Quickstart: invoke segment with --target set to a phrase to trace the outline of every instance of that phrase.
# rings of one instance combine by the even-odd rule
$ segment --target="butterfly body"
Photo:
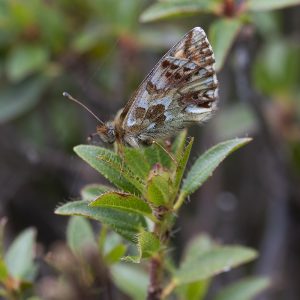
[[[190,31],[175,45],[166,53],[144,80],[129,101],[125,107],[117,116],[113,122],[108,122],[97,127],[97,132],[102,140],[109,143],[116,142],[138,148],[140,144],[150,143],[154,140],[170,137],[180,130],[195,123],[200,123],[209,119],[217,107],[218,89],[218,84],[214,67],[215,60],[212,49],[202,28],[196,27]]]

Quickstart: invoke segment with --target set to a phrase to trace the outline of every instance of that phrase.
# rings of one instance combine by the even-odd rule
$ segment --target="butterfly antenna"
[[[76,103],[81,106],[87,111],[98,121],[102,124],[104,124],[104,122],[96,115],[85,105],[81,102],[73,97],[68,93],[64,91],[62,95],[72,101]]]

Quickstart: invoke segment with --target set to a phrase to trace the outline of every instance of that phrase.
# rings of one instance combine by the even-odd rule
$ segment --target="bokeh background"
[[[225,161],[210,180],[186,204],[179,218],[174,237],[174,256],[179,257],[186,242],[199,232],[206,232],[221,242],[243,244],[259,250],[261,256],[252,264],[217,278],[211,289],[215,289],[246,274],[271,276],[273,284],[259,299],[279,299],[298,300],[300,296],[300,158],[300,9],[296,1],[177,1],[103,0],[72,1],[64,0],[1,0],[0,8],[0,215],[7,217],[5,239],[8,244],[22,229],[36,227],[40,267],[36,281],[37,289],[41,294],[43,278],[51,273],[42,257],[58,243],[64,242],[67,218],[55,215],[54,210],[58,204],[77,197],[85,184],[105,181],[98,174],[73,154],[73,146],[84,143],[89,134],[95,132],[96,120],[78,106],[62,97],[62,92],[66,90],[84,102],[104,121],[111,119],[128,100],[130,96],[161,56],[191,28],[201,26],[207,32],[216,54],[220,89],[219,110],[211,121],[200,127],[192,127],[188,134],[195,137],[192,160],[215,143],[231,138],[247,136],[254,137],[252,142]]]

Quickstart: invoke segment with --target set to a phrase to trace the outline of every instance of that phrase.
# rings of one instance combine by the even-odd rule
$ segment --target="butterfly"
[[[212,48],[203,29],[199,27],[195,27],[183,36],[183,38],[168,51],[160,60],[139,86],[126,105],[117,115],[114,120],[104,123],[87,108],[80,103],[84,107],[97,118],[100,123],[97,127],[97,133],[102,141],[111,144],[115,142],[120,145],[125,145],[137,148],[143,144],[150,144],[154,141],[167,138],[172,136],[182,129],[196,123],[200,123],[210,118],[217,107],[218,89],[218,83],[214,66],[215,61]],[[79,101],[71,97],[67,92],[63,94],[77,102]]]

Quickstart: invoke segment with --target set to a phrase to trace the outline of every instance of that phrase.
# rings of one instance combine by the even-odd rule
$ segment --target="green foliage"
[[[49,54],[46,48],[40,46],[28,45],[23,46],[25,47],[20,47],[13,50],[8,58],[6,65],[6,71],[9,78],[13,81],[18,81],[22,79],[35,72],[43,69],[47,63]]]
[[[249,10],[256,11],[272,10],[277,9],[284,8],[289,6],[298,5],[300,4],[300,1],[298,0],[248,0],[247,2],[247,6]]]
[[[296,94],[298,89],[298,80],[300,73],[298,66],[300,62],[299,54],[300,47],[296,45],[290,44],[287,40],[284,44],[281,39],[280,41],[274,37],[262,50],[256,60],[253,70],[253,76],[254,76],[256,85],[258,89],[269,95],[273,94],[276,96],[280,94],[284,95],[289,94]]]
[[[127,167],[119,156],[113,152],[107,149],[94,146],[90,145],[82,145],[74,147],[74,150],[78,155],[80,157],[88,163],[110,181],[120,188],[127,192],[130,192],[134,194],[141,194],[143,189],[143,184],[142,180],[138,177],[133,174]]]
[[[207,151],[203,155],[198,158],[187,175],[184,181],[183,185],[181,189],[181,193],[186,197],[192,193],[197,189],[211,176],[213,172],[217,167],[229,154],[251,141],[248,137],[243,139],[235,139],[220,143]]]
[[[107,253],[104,257],[105,262],[110,265],[115,264],[113,263],[118,263],[125,254],[126,250],[127,250],[126,246],[122,244],[118,244]]]
[[[146,297],[147,286],[149,282],[148,274],[142,269],[137,267],[136,265],[130,264],[121,263],[121,264],[114,265],[111,269],[112,274],[114,282],[118,288],[135,300],[145,299]]]
[[[197,0],[198,1],[190,0],[167,0],[165,1],[161,1],[152,5],[144,11],[140,18],[141,21],[144,22],[156,21],[162,19],[177,17],[188,16],[192,14],[207,13],[218,13],[221,9],[223,3],[219,0],[203,0],[205,1]]]
[[[258,127],[253,113],[249,107],[244,103],[236,103],[238,104],[233,104],[229,107],[224,109],[216,116],[215,121],[216,132],[219,139],[224,138],[229,138],[233,136],[237,136],[249,134],[250,132],[254,132]],[[239,123],[239,126],[235,125]]]
[[[23,231],[16,237],[6,251],[2,251],[0,258],[0,286],[1,284],[0,294],[4,299],[24,299],[25,295],[32,295],[32,285],[37,272],[37,265],[34,261],[35,257],[36,237],[36,233],[35,230],[30,228]],[[0,222],[1,232],[0,243],[3,244],[4,232],[4,227],[6,222],[3,218]]]
[[[220,292],[215,298],[215,300],[250,300],[254,298],[256,296],[262,291],[266,289],[270,284],[269,280],[267,278],[263,277],[257,277],[255,278],[246,278],[230,285]]]
[[[213,248],[209,251],[200,252],[192,256],[188,256],[182,263],[177,271],[175,272],[174,279],[178,285],[183,284],[194,282],[201,280],[207,279],[217,274],[228,271],[234,267],[246,262],[253,260],[257,256],[256,252],[252,249],[244,247],[238,246],[222,246]]]
[[[218,20],[214,22],[210,28],[209,32],[209,36],[212,47],[213,48],[216,62],[216,70],[219,71],[222,67],[225,61],[225,59],[238,33],[242,26],[241,20],[237,18],[235,19],[224,18]]]
[[[245,4],[240,6],[235,2],[218,0],[209,1],[207,0],[202,1],[200,0],[195,1],[191,0],[167,0],[165,1],[158,1],[146,9],[141,15],[140,20],[143,22],[151,22],[165,19],[169,19],[189,16],[192,15],[198,15],[213,14],[218,16],[219,18],[213,21],[209,29],[209,39],[214,50],[216,61],[216,70],[219,71],[223,66],[227,55],[237,37],[242,26],[248,24],[249,22],[251,12],[269,11],[277,9],[300,4],[300,0],[261,0],[247,0]]]
[[[104,185],[96,184],[88,184],[90,185],[86,185],[81,191],[81,194],[82,200],[92,201],[94,200],[104,193],[109,191],[112,189],[109,187]]]
[[[169,198],[172,193],[172,180],[170,174],[166,169],[165,171],[161,165],[155,165],[149,174],[146,185],[146,189],[145,196],[148,202],[157,206],[162,205],[168,205]]]
[[[91,226],[85,218],[78,216],[74,216],[70,218],[67,229],[67,242],[72,251],[78,255],[80,255],[83,249],[89,245],[90,244],[95,242],[93,231]]]
[[[75,215],[84,216],[101,222],[105,225],[109,226],[118,233],[128,239],[132,241],[136,241],[136,234],[139,233],[142,228],[147,228],[147,225],[145,219],[142,215],[131,213],[111,207],[93,207],[89,206],[90,202],[82,200],[83,201],[76,201],[67,203],[63,205],[56,209],[55,213],[63,215]]]
[[[15,278],[26,280],[32,280],[32,278],[35,273],[35,264],[33,260],[34,258],[35,237],[36,233],[34,229],[27,229],[18,236],[13,242],[10,246],[5,255],[5,262],[7,266],[9,273]]]
[[[154,234],[150,232],[143,231],[137,235],[137,246],[139,254],[138,256],[128,256],[124,258],[124,260],[136,263],[140,263],[142,258],[149,258],[153,256],[158,255],[157,254],[161,247],[159,239]]]
[[[141,199],[131,194],[118,192],[108,192],[103,194],[99,197],[90,203],[91,208],[92,207],[110,207],[116,209],[122,210],[139,214],[150,217],[151,219],[151,210],[147,203]]]
[[[27,80],[17,84],[8,87],[0,91],[0,124],[16,118],[33,108],[40,99],[41,94],[47,85],[49,81],[45,78],[39,77],[41,78],[31,78]]]
[[[66,146],[74,143],[69,137],[71,133],[76,137],[82,126],[81,122],[76,126],[66,120],[66,115],[62,111],[72,112],[61,104],[61,100],[57,95],[67,86],[71,68],[77,81],[77,69],[82,69],[83,60],[88,74],[94,71],[96,63],[109,59],[112,64],[108,67],[101,65],[103,78],[97,78],[104,99],[108,94],[113,101],[121,79],[115,74],[121,74],[127,51],[137,57],[136,51],[143,47],[148,51],[161,51],[162,47],[169,47],[169,40],[175,40],[183,30],[173,25],[171,30],[165,26],[159,26],[159,30],[137,26],[138,17],[146,22],[197,15],[197,19],[207,31],[216,56],[216,70],[221,70],[243,26],[253,24],[252,30],[256,30],[267,43],[260,48],[252,75],[257,88],[261,91],[286,102],[293,101],[292,111],[299,109],[296,100],[299,93],[299,46],[293,42],[282,41],[279,22],[263,12],[259,18],[258,13],[299,4],[300,0],[247,0],[243,6],[233,5],[233,9],[227,9],[223,0],[164,0],[153,4],[140,15],[143,2],[138,0],[122,1],[115,0],[79,1],[57,1],[17,0],[0,2],[0,74],[1,78],[0,107],[0,123],[17,122],[23,117],[22,136],[35,137],[40,141],[48,139],[40,122],[37,105],[46,107],[50,132]],[[99,252],[113,275],[114,282],[121,290],[134,299],[145,299],[148,280],[147,274],[135,265],[117,264],[125,255],[137,262],[168,254],[168,235],[174,224],[178,211],[188,196],[202,185],[226,156],[246,143],[246,139],[228,141],[216,146],[197,159],[185,177],[186,167],[194,140],[185,144],[186,132],[181,132],[172,146],[172,156],[176,162],[157,145],[140,149],[125,148],[124,156],[120,157],[113,152],[103,148],[83,145],[75,148],[77,154],[111,182],[114,188],[97,184],[86,186],[81,192],[81,200],[65,204],[55,211],[60,214],[84,216],[101,222],[101,240],[99,244]],[[173,275],[166,272],[164,280],[176,285],[176,291],[181,299],[202,299],[206,293],[214,271],[218,273],[255,257],[254,252],[248,248],[219,246],[207,237],[201,236],[193,241],[187,248],[179,269],[175,269]],[[5,284],[9,275],[14,282],[32,280],[36,268],[32,258],[35,239],[34,231],[28,230],[15,241],[5,255],[3,250],[0,262],[0,280],[5,288],[0,290],[0,294],[7,298],[8,289]],[[254,120],[246,108],[231,106],[230,112],[225,112],[216,132],[222,139],[246,134],[256,126]],[[89,240],[96,241],[90,225],[83,217],[71,217],[67,231],[68,243],[74,254],[79,254]],[[225,289],[216,299],[251,299],[267,285],[266,279],[246,279]],[[132,245],[121,239],[107,247],[111,234],[106,232],[106,226],[137,246],[138,256],[132,249]],[[137,74],[128,70],[128,76],[122,76],[122,84],[127,92],[127,86]],[[213,15],[213,19],[207,18],[207,14]],[[237,3],[240,1],[227,1],[227,3]],[[120,47],[114,47],[117,40]],[[171,271],[164,265],[164,271]]]
[[[106,230],[102,229],[99,246],[104,256],[104,261],[109,265],[115,264],[121,259],[130,262],[139,263],[143,260],[156,259],[160,261],[165,254],[168,238],[165,234],[171,229],[175,221],[173,211],[177,211],[183,203],[184,199],[198,188],[205,182],[220,163],[230,154],[251,140],[247,138],[230,140],[216,145],[199,157],[188,172],[179,193],[182,180],[193,143],[193,138],[185,145],[186,132],[180,134],[172,147],[173,152],[168,155],[160,146],[154,145],[148,148],[132,149],[125,149],[123,158],[113,152],[100,147],[83,145],[75,147],[76,153],[119,188],[123,191],[112,191],[109,187],[100,185],[90,185],[82,191],[83,200],[71,202],[65,204],[56,209],[56,214],[85,216],[99,221],[136,245],[136,252],[119,242],[113,244],[108,251],[103,252],[105,248]],[[252,249],[240,246],[221,246],[212,241],[208,236],[203,235],[193,240],[187,248],[184,257],[178,269],[175,268],[170,279],[170,292],[176,288],[176,292],[180,297],[192,299],[199,299],[205,295],[211,278],[215,275],[252,260],[256,257],[256,252]],[[92,237],[92,233],[87,224],[80,225],[82,218],[71,220],[68,228],[69,244],[73,250],[85,244],[83,236]],[[114,274],[116,284],[129,295],[136,299],[141,292],[128,287],[125,278]],[[124,256],[127,250],[129,255]]]

